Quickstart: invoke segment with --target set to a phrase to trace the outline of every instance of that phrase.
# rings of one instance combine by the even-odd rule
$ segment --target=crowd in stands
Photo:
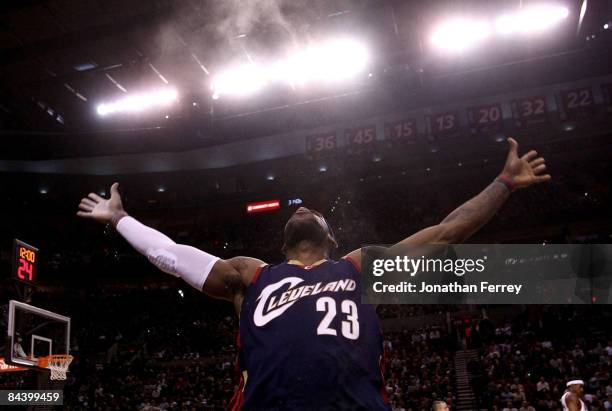
[[[237,320],[229,304],[218,303],[205,298],[194,290],[183,288],[158,289],[104,292],[89,297],[96,312],[79,312],[72,322],[89,321],[97,326],[75,332],[75,360],[70,378],[66,386],[66,392],[74,409],[193,409],[225,409],[233,393],[237,379],[235,367]]]
[[[394,411],[423,410],[430,410],[434,400],[446,401],[452,408],[455,399],[453,374],[454,370],[453,361],[451,353],[454,347],[454,343],[442,326],[430,326],[426,328],[387,333],[385,337],[386,371],[386,392],[388,393],[391,406]]]
[[[589,410],[608,411],[612,408],[612,340],[609,333],[609,325],[612,320],[612,313],[603,306],[585,307],[553,306],[533,315],[522,315],[495,328],[493,333],[480,331],[481,326],[474,332],[479,333],[480,361],[469,364],[474,377],[473,385],[477,389],[483,409],[508,411],[532,409],[547,411],[560,410],[560,399],[564,392],[568,381],[579,379],[584,380],[585,401]],[[480,325],[486,329],[491,329],[484,320]]]

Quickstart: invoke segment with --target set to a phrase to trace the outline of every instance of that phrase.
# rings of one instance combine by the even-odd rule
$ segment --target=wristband
[[[128,216],[127,212],[123,211],[113,215],[111,218],[110,224],[116,229],[119,222],[122,218]]]
[[[509,178],[503,175],[499,175],[495,180],[495,181],[500,183],[504,185],[508,190],[510,193],[513,192],[515,188],[513,184]]]

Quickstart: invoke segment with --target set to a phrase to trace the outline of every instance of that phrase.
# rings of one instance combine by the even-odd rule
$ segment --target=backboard
[[[11,299],[9,303],[6,362],[10,364],[31,367],[37,367],[38,357],[59,354],[69,354],[70,346],[70,318],[53,312],[17,301]]]

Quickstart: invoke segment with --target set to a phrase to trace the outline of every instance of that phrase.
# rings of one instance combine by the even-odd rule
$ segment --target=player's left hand
[[[551,180],[551,176],[543,173],[547,170],[544,157],[538,157],[538,153],[534,150],[528,152],[519,158],[518,153],[518,143],[512,138],[508,138],[509,150],[505,165],[501,175],[510,180],[514,189],[523,188],[538,183],[546,182]]]

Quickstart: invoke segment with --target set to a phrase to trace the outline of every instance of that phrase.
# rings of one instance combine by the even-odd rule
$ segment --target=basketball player
[[[243,373],[240,388],[232,401],[232,409],[298,410],[313,409],[389,410],[382,378],[382,339],[375,309],[372,305],[361,304],[360,249],[353,251],[339,260],[330,260],[330,252],[338,246],[324,216],[302,206],[291,216],[285,226],[283,251],[287,261],[277,265],[269,265],[258,259],[249,257],[236,257],[224,260],[190,246],[177,244],[163,234],[140,223],[123,209],[117,182],[111,187],[109,200],[92,193],[82,200],[76,215],[111,224],[138,251],[164,272],[181,278],[194,287],[210,296],[231,302],[240,318],[239,341],[239,364]],[[517,141],[508,138],[510,148],[502,173],[479,194],[458,208],[437,225],[425,229],[403,240],[399,244],[459,243],[471,236],[493,216],[514,190],[550,180],[550,176],[545,173],[545,161],[533,150],[519,158]]]
[[[563,406],[563,411],[587,411],[586,405],[582,400],[584,393],[584,380],[573,380],[566,383],[567,389],[561,398],[562,408]]]

